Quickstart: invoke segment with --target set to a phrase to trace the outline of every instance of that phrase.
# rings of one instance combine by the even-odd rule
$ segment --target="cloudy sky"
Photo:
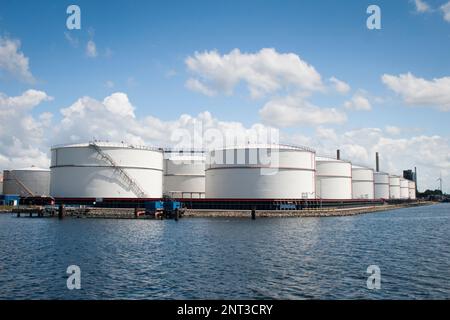
[[[352,1],[233,1],[227,0],[201,1],[20,1],[2,0],[0,6],[0,170],[32,165],[49,167],[49,146],[95,139],[143,144],[171,145],[180,143],[180,132],[214,130],[246,137],[272,128],[278,130],[281,142],[312,147],[321,155],[332,155],[338,147],[343,157],[359,164],[374,166],[374,152],[380,152],[382,170],[397,174],[417,165],[419,189],[437,188],[439,174],[444,178],[444,191],[450,192],[450,19],[450,2],[446,0]],[[75,2],[81,9],[81,30],[68,30],[66,7]],[[381,31],[366,28],[367,7],[376,3],[381,9]]]

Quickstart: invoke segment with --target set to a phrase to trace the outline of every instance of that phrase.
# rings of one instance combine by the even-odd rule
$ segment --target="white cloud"
[[[373,108],[372,107],[368,99],[361,94],[362,93],[357,93],[348,101],[344,102],[344,107],[351,110],[365,111],[369,111]]]
[[[320,74],[315,69],[315,68],[304,61],[297,55],[293,53],[278,53],[275,49],[269,48],[265,48],[256,53],[243,53],[238,49],[234,49],[230,53],[222,55],[215,51],[196,52],[193,57],[189,56],[185,61],[189,71],[194,74],[194,78],[188,79],[188,87],[206,94],[214,92],[230,95],[240,82],[245,82],[252,98],[256,98],[285,89],[292,88],[296,90],[300,90],[313,91],[322,89],[322,83]]]
[[[94,58],[98,56],[96,45],[94,41],[93,40],[89,40],[87,43],[86,48],[86,55],[89,57]]]
[[[226,122],[216,119],[208,112],[201,113],[195,117],[185,114],[174,120],[164,121],[152,116],[136,118],[134,112],[134,108],[125,93],[116,92],[101,101],[88,97],[81,98],[67,108],[60,110],[63,117],[60,123],[55,124],[55,143],[79,142],[95,139],[114,141],[124,141],[135,144],[193,146],[202,147],[202,143],[210,144],[201,137],[205,130],[214,129],[219,136],[234,138],[251,139],[257,132],[268,131],[268,127],[256,123],[249,128],[238,122]]]
[[[201,93],[207,96],[212,96],[216,95],[216,92],[214,90],[210,89],[198,80],[198,79],[191,78],[187,80],[185,85],[186,85],[187,88],[193,91]]]
[[[21,44],[19,40],[6,38],[0,36],[0,71],[3,70],[19,80],[29,83],[34,83],[35,80],[30,70],[29,63],[29,58],[24,55],[20,50]]]
[[[400,134],[402,130],[398,127],[394,126],[389,126],[389,125],[385,127],[385,130],[388,134],[393,135],[398,135]]]
[[[66,39],[72,47],[77,48],[79,44],[79,41],[77,37],[72,36],[70,32],[66,31],[64,33]]]
[[[105,87],[110,88],[110,89],[114,87],[115,85],[113,81],[109,80],[105,82]]]
[[[6,169],[22,167],[31,165],[42,166],[48,166],[47,150],[41,147],[47,142],[47,135],[51,130],[50,124],[52,115],[48,112],[41,113],[36,119],[32,114],[35,108],[44,101],[53,99],[44,92],[35,90],[28,90],[19,96],[9,97],[0,92],[0,168]]]
[[[331,81],[334,86],[334,89],[338,92],[343,94],[348,93],[351,89],[349,85],[345,82],[340,80],[335,77],[331,77],[329,80]]]
[[[435,78],[431,80],[416,77],[410,73],[405,74],[401,74],[397,76],[386,74],[382,75],[382,82],[392,90],[401,96],[407,105],[422,106],[429,106],[434,107],[442,111],[450,111],[450,77]]]
[[[298,125],[317,125],[331,123],[342,123],[346,121],[346,114],[334,108],[320,108],[310,103],[299,97],[288,96],[283,98],[276,98],[268,102],[260,109],[259,113],[264,122],[277,127],[286,127]]]
[[[428,3],[427,3],[423,0],[415,0],[416,11],[420,13],[428,12],[432,10],[431,9]]]
[[[316,128],[316,137],[320,139],[324,139],[330,141],[337,141],[338,139],[338,137],[334,129],[330,128],[326,128],[322,126],[320,126]]]
[[[445,20],[448,22],[450,22],[450,1],[440,7],[441,12],[442,11],[444,19]]]

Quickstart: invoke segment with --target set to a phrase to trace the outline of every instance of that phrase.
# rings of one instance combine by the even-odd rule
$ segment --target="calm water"
[[[412,208],[352,217],[263,219],[183,219],[179,221],[66,219],[60,222],[56,219],[18,218],[8,215],[0,215],[0,298],[65,299],[135,299],[266,298],[299,299],[309,298],[332,299],[378,298],[423,299],[450,298],[450,203],[426,207]],[[66,267],[73,264],[81,267],[81,290],[68,290],[66,286]],[[367,290],[367,267],[374,264],[381,267],[381,290]]]

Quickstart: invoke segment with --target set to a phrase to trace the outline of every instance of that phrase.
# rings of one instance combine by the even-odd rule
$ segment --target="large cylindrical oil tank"
[[[392,175],[390,175],[389,178],[389,185],[390,199],[400,199],[400,176]]]
[[[3,174],[3,194],[17,194],[23,197],[36,196],[49,196],[50,178],[50,169],[40,168],[32,166],[26,168],[10,170],[5,170]]]
[[[374,173],[373,169],[354,165],[352,167],[352,199],[374,199]]]
[[[179,152],[164,151],[164,167],[163,190],[163,194],[175,198],[204,198],[205,194],[205,156],[203,153],[185,152],[187,151]]]
[[[317,198],[326,199],[352,199],[352,167],[350,162],[330,158],[318,157],[316,159],[316,192]]]
[[[400,179],[400,198],[403,199],[408,199],[409,197],[409,184],[407,179],[401,178]]]
[[[52,197],[73,198],[162,198],[163,162],[163,150],[156,148],[136,146],[121,143],[95,142],[91,143],[77,144],[55,147],[51,151],[51,193]]]
[[[409,179],[408,183],[409,191],[409,199],[416,199],[416,185],[414,181],[410,181]]]
[[[389,174],[384,172],[375,172],[374,175],[375,196],[375,199],[389,199],[390,195],[389,194]]]
[[[251,199],[284,199],[315,198],[315,151],[302,147],[271,145],[247,145],[218,149],[210,151],[207,158],[206,173],[206,198]]]

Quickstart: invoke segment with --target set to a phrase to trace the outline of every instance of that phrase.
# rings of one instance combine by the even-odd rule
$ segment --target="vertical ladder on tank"
[[[105,161],[112,165],[119,173],[119,174],[124,181],[130,188],[133,193],[140,198],[142,198],[146,197],[146,195],[142,188],[139,185],[128,173],[119,166],[116,163],[111,156],[107,154],[94,142],[90,142],[89,145],[94,148],[104,161]]]
[[[19,179],[17,177],[13,172],[14,171],[9,171],[10,176],[21,186],[21,188],[27,192],[29,196],[33,197],[34,195],[34,193]]]

